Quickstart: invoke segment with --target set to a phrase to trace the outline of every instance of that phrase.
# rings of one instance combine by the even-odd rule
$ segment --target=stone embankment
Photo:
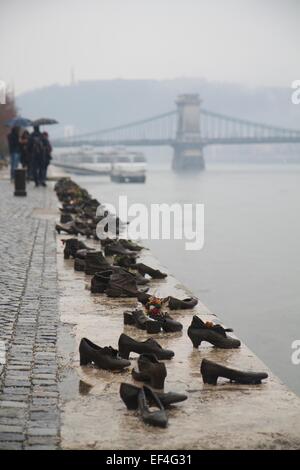
[[[132,382],[131,371],[116,373],[79,365],[78,345],[83,336],[102,346],[111,345],[116,348],[122,332],[142,341],[149,336],[144,332],[123,324],[123,310],[137,307],[136,299],[110,299],[102,294],[92,295],[89,290],[91,277],[73,270],[73,260],[64,260],[61,239],[68,237],[55,235],[54,225],[59,216],[56,197],[52,188],[35,190],[29,187],[27,198],[14,198],[12,185],[7,181],[0,181],[1,264],[0,271],[0,339],[6,350],[6,363],[0,366],[0,449],[261,449],[295,449],[300,447],[300,401],[244,344],[237,350],[219,350],[207,344],[195,350],[186,333],[193,314],[197,314],[204,320],[219,321],[200,301],[194,309],[172,313],[183,325],[183,331],[179,333],[153,335],[163,346],[176,352],[172,361],[166,361],[167,375],[165,391],[185,392],[189,399],[169,410],[169,427],[162,429],[145,426],[134,411],[128,411],[119,397],[120,382]],[[268,371],[269,379],[260,385],[239,385],[220,380],[217,386],[203,384],[200,372],[200,363],[204,357],[233,368]],[[181,298],[191,295],[170,273],[166,280],[150,281],[150,292],[162,297],[170,295]],[[148,250],[141,252],[142,262],[167,272]],[[132,368],[137,361],[133,353]],[[91,245],[99,246],[96,242],[89,241]]]

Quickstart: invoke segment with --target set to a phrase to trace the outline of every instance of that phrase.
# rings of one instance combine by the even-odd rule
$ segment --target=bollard
[[[26,170],[24,169],[16,169],[15,172],[15,180],[14,178],[15,184],[15,190],[14,195],[17,196],[25,196],[27,195],[26,190]]]

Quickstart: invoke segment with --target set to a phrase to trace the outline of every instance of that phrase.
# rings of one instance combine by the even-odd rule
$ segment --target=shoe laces
[[[230,328],[224,328],[222,325],[218,324],[214,324],[214,323],[210,321],[204,322],[198,317],[197,317],[193,319],[192,324],[193,326],[193,323],[196,328],[210,329],[221,335],[225,337],[227,337],[226,333],[228,332],[232,332],[234,330]]]
[[[150,344],[159,348],[162,349],[162,346],[156,341],[152,338],[148,338],[146,341],[147,344]]]
[[[119,356],[118,355],[118,350],[117,350],[110,346],[107,346],[103,348],[103,352],[108,355],[115,357]]]
[[[225,337],[227,337],[226,333],[229,332],[233,332],[233,329],[229,328],[225,328],[221,325],[219,324],[215,324],[212,322],[206,322],[204,327],[208,329],[211,329],[221,335]]]

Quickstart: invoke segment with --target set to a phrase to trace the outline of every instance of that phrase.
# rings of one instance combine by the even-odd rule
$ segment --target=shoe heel
[[[90,361],[84,354],[80,354],[80,364],[81,366],[86,365],[87,365],[91,362]]]
[[[129,359],[130,349],[128,349],[128,348],[121,345],[119,345],[119,355],[124,359]]]
[[[134,322],[132,314],[129,312],[124,312],[123,315],[124,321],[124,325],[134,325]]]
[[[76,271],[80,271],[80,272],[84,271],[84,265],[79,263],[75,261],[74,264],[74,270]]]
[[[164,387],[164,385],[165,377],[161,378],[162,377],[151,377],[150,385],[155,389],[163,389]]]
[[[198,340],[197,338],[193,338],[195,339],[192,339],[192,343],[194,348],[198,349],[198,348],[201,344],[201,340]]]
[[[152,387],[156,389],[163,389],[164,387],[165,377],[166,379],[167,373],[166,368],[164,363],[160,363],[160,368],[152,374],[151,374],[150,378],[150,382],[151,386]]]
[[[128,410],[136,410],[138,406],[138,400],[137,398],[139,389],[134,386],[132,386],[129,384],[122,383],[120,387],[120,395]]]
[[[197,336],[196,336],[192,334],[188,331],[188,335],[193,345],[193,347],[197,349],[201,344],[202,339],[201,341]]]
[[[218,376],[214,375],[208,375],[204,374],[203,376],[202,374],[203,382],[206,384],[216,385],[217,383]]]

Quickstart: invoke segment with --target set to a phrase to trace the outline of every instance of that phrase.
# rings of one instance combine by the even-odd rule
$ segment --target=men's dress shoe
[[[141,246],[137,244],[132,242],[131,240],[123,239],[119,239],[119,241],[124,248],[131,251],[141,251],[144,247]]]
[[[153,278],[154,279],[162,279],[167,277],[167,274],[160,271],[161,270],[155,269],[154,269],[142,263],[136,263],[136,264],[133,268],[137,270],[140,274],[144,275],[147,274]]]
[[[105,258],[102,253],[103,252],[99,252],[93,253],[94,252],[90,252],[86,254],[85,262],[86,260],[85,274],[89,275],[93,275],[97,272],[105,271],[111,269],[111,266]]]
[[[101,245],[103,248],[108,245],[117,241],[115,240],[117,239],[113,239],[108,237],[104,239],[101,239],[100,241]]]
[[[68,260],[70,256],[74,258],[77,257],[77,253],[79,250],[94,251],[94,249],[89,247],[84,243],[76,238],[73,238],[69,239],[63,239],[62,241],[64,245],[64,258]]]
[[[109,244],[104,247],[105,256],[121,255],[125,255],[129,256],[136,257],[136,252],[128,250],[118,241]]]
[[[127,325],[131,325],[137,327],[138,329],[145,330],[149,333],[152,334],[158,333],[161,331],[161,327],[160,323],[146,316],[143,310],[137,309],[133,311],[125,311],[123,314],[124,320],[124,324]]]
[[[76,235],[79,233],[76,228],[73,221],[72,221],[65,224],[56,224],[55,228],[58,234],[62,233],[60,232],[62,231],[68,234],[72,235]]]
[[[222,377],[226,378],[230,380],[230,382],[235,382],[241,384],[260,384],[262,380],[267,378],[268,374],[264,372],[241,371],[229,368],[208,360],[203,358],[200,369],[202,376],[204,384],[205,383],[216,385],[218,377]]]
[[[63,207],[58,209],[62,212],[60,213],[64,213],[75,214],[78,212],[78,208],[72,205],[67,204],[63,204]]]
[[[150,318],[151,318],[157,321],[160,325],[163,330],[168,333],[169,332],[177,332],[182,330],[183,326],[181,323],[175,320],[169,315],[167,313],[161,312],[162,313],[155,314],[149,313]]]
[[[198,301],[196,298],[186,298],[182,300],[169,296],[168,299],[168,307],[172,310],[176,310],[191,309],[195,306],[197,305]]]
[[[125,368],[130,366],[130,361],[126,360],[122,358],[118,355],[118,351],[110,347],[105,347],[103,348],[93,343],[89,340],[85,338],[83,338],[80,343],[79,349],[80,357],[80,365],[86,365],[90,363],[94,363],[98,367],[102,369],[111,370],[121,370]]]
[[[138,272],[132,272],[129,270],[125,268],[124,268],[126,271],[133,275],[136,281],[137,285],[144,285],[149,284],[149,280],[147,279],[142,275]]]
[[[145,292],[149,289],[145,288],[139,291],[137,287],[137,283],[135,277],[130,273],[122,269],[112,274],[109,281],[108,287],[106,291],[107,296],[112,297],[135,297],[141,292]]]
[[[138,359],[137,363],[138,369],[132,369],[132,376],[134,380],[146,382],[150,382],[151,387],[158,389],[163,389],[165,379],[167,375],[167,371],[164,363],[159,362],[154,354],[142,354]]]
[[[74,270],[77,271],[85,271],[85,265],[86,267],[85,259],[75,258],[74,263]]]
[[[80,249],[76,251],[76,258],[83,259],[85,260],[87,255],[90,251],[89,249]],[[93,253],[100,253],[102,252],[97,251],[93,251]]]
[[[233,330],[229,329],[225,329],[220,325],[215,325],[209,322],[205,323],[197,316],[193,316],[193,319],[188,329],[188,335],[192,342],[194,347],[198,348],[202,341],[206,341],[210,343],[219,348],[228,349],[237,348],[241,345],[240,341],[231,337],[227,336],[227,332]]]
[[[60,223],[63,224],[68,223],[66,222],[70,222],[74,219],[73,218],[71,214],[66,212],[62,212],[60,218]]]
[[[137,294],[137,298],[139,302],[140,302],[145,306],[151,298],[152,297],[151,295],[144,292],[141,292]]]
[[[115,255],[113,264],[121,267],[128,268],[132,268],[134,269],[136,262],[136,258],[131,256],[125,255]]]
[[[155,392],[150,389],[146,394],[144,388],[141,388],[138,395],[138,407],[139,413],[143,422],[149,425],[161,427],[166,427],[168,423],[168,419],[164,408],[161,402]],[[149,395],[151,397],[149,400]],[[149,409],[151,405],[151,410]]]
[[[95,273],[95,274],[91,280],[91,293],[104,293],[108,286],[109,281],[113,271],[112,269],[104,271]]]
[[[170,350],[164,349],[162,347],[158,342],[151,338],[140,342],[135,340],[127,335],[123,333],[120,336],[118,344],[119,353],[122,358],[129,359],[130,352],[134,352],[140,354],[146,353],[155,354],[156,358],[160,360],[169,360],[174,356],[174,352]]]
[[[136,410],[138,407],[138,394],[141,388],[128,383],[121,383],[120,388],[120,395],[127,408],[131,410]],[[169,392],[165,393],[161,392],[155,392],[164,407],[167,408],[177,403],[184,401],[188,398],[187,395],[173,392]],[[152,405],[152,396],[148,390],[151,390],[148,386],[144,385],[144,390],[149,401]]]

